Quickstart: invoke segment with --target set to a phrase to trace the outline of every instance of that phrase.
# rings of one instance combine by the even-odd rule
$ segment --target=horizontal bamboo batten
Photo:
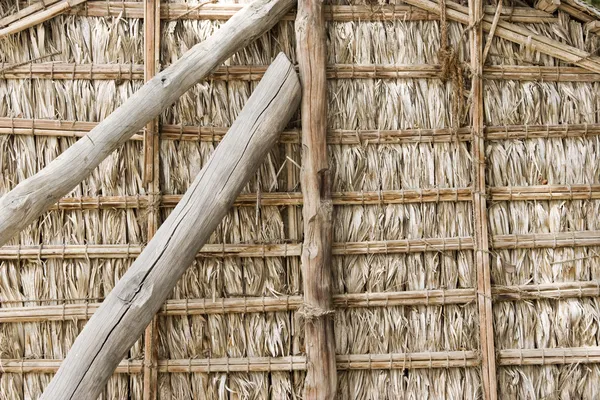
[[[574,200],[587,200],[600,199],[600,185],[535,185],[533,186],[499,187],[491,187],[490,190],[491,199],[494,201],[527,201]]]
[[[163,306],[159,314],[165,316],[174,316],[241,313],[262,312],[281,312],[298,310],[303,304],[303,296],[282,296],[278,297],[254,297],[207,299],[168,300]],[[439,289],[396,292],[342,294],[333,296],[334,307],[341,308],[389,307],[396,306],[434,305],[455,304],[467,304],[475,299],[475,289]],[[0,323],[32,322],[47,321],[61,321],[73,319],[89,319],[99,306],[99,303],[81,303],[41,306],[0,308]]]
[[[499,351],[499,365],[504,366],[527,365],[548,365],[600,363],[600,347],[592,347],[560,348],[532,349],[508,349]]]
[[[430,189],[419,189],[393,190],[358,192],[332,192],[333,205],[347,205],[408,204],[413,203],[472,201],[471,188],[432,188]],[[591,200],[600,199],[600,185],[534,185],[536,186],[489,187],[491,201],[514,201]],[[70,197],[61,199],[52,209],[58,210],[129,209],[140,209],[147,208],[149,203],[156,201],[156,205],[168,208],[176,206],[183,195],[164,195],[155,198],[147,195],[133,196]],[[298,192],[265,192],[258,194],[241,194],[233,204],[238,207],[275,206],[287,206],[302,205],[302,195]]]
[[[84,80],[143,80],[144,68],[142,64],[79,64],[59,62],[43,62],[23,65],[0,64],[0,79],[23,79]],[[441,70],[439,65],[420,64],[402,65],[374,64],[370,65],[348,64],[334,64],[327,67],[327,79],[441,79]],[[563,82],[595,82],[600,80],[600,74],[592,73],[585,69],[577,67],[552,67],[505,65],[484,67],[484,79],[499,80],[540,81]],[[249,81],[260,81],[268,66],[258,65],[243,65],[239,66],[221,66],[206,80],[217,80],[230,81],[234,80]]]
[[[86,258],[136,258],[143,249],[143,245],[135,244],[113,245],[68,245],[6,246],[0,247],[0,259],[9,260],[29,259],[64,258],[75,259]],[[472,237],[450,237],[448,238],[436,238],[401,240],[385,241],[357,242],[337,243],[333,244],[333,255],[340,255],[413,253],[414,252],[473,250]],[[202,257],[276,257],[301,256],[302,245],[297,243],[286,243],[282,244],[206,244],[197,256]]]
[[[377,5],[336,5],[323,7],[325,19],[329,21],[340,22],[363,21],[419,21],[438,20],[439,18],[436,14],[408,5]],[[168,20],[190,19],[195,20],[227,20],[243,6],[238,4],[206,4],[198,8],[181,3],[160,3],[161,19]],[[120,16],[124,18],[143,18],[143,2],[97,1],[89,1],[85,6],[72,10],[70,14],[93,16],[93,17]],[[551,14],[528,7],[504,7],[501,18],[507,21],[525,23],[554,23],[558,19]],[[291,21],[295,20],[295,11],[285,16],[284,20]],[[495,7],[487,6],[485,12],[492,15],[495,11]]]
[[[452,368],[457,367],[473,367],[478,366],[480,362],[478,352],[474,351],[443,351],[439,352],[424,352],[404,353],[336,355],[338,370],[412,369]],[[180,359],[158,360],[157,365],[158,372],[165,373],[219,373],[252,372],[302,371],[306,369],[306,358],[302,356],[287,356],[283,357],[218,358],[198,359]],[[3,373],[56,373],[62,361],[53,359],[22,360],[2,359],[0,363]],[[114,373],[121,374],[138,374],[142,372],[143,360],[123,360]]]
[[[333,145],[338,144],[359,144],[363,145],[384,144],[415,143],[439,143],[461,141],[469,141],[471,138],[470,127],[462,127],[455,132],[451,129],[443,128],[437,129],[369,130],[329,130],[328,135],[328,143]],[[562,138],[595,136],[600,135],[600,124],[562,124],[560,125],[522,125],[488,126],[485,130],[487,140],[503,140],[549,138]],[[42,119],[27,119],[0,117],[0,134],[45,136],[58,137],[83,137],[98,124],[93,122],[66,121]],[[162,140],[176,140],[214,142],[219,142],[227,132],[229,128],[221,127],[212,127],[169,125],[162,125],[160,134]],[[280,138],[280,143],[299,144],[299,130],[284,130]],[[143,140],[143,132],[132,136],[132,140]]]
[[[58,245],[6,246],[0,247],[0,259],[10,260],[27,259],[68,258],[135,258],[141,251],[143,246],[138,244],[115,244],[111,245]],[[434,238],[380,241],[336,243],[333,246],[333,255],[382,254],[407,253],[420,252],[473,250],[473,242],[471,237],[449,237],[445,238]],[[512,235],[496,235],[491,238],[493,248],[497,250],[504,249],[550,248],[567,247],[600,246],[600,231],[579,231],[575,232],[544,233]],[[301,252],[301,243],[284,243],[282,244],[209,244],[204,246],[198,256],[203,257],[276,257],[299,256]]]
[[[301,306],[304,298],[299,295],[273,297],[249,297],[233,298],[168,300],[159,311],[159,315],[166,316],[275,312],[297,311]],[[475,289],[440,289],[391,292],[376,292],[343,294],[333,295],[333,304],[337,309],[406,306],[424,306],[471,303],[476,297]],[[102,299],[74,299],[47,300],[1,301],[0,304],[8,305],[12,304],[20,306],[0,308],[0,323],[13,323],[89,319],[100,305],[96,302],[88,302],[92,300],[97,301]],[[492,285],[493,301],[554,300],[593,297],[600,297],[600,281],[577,281],[507,286]],[[59,305],[21,306],[21,304],[44,303],[61,302]],[[69,303],[74,301],[81,301],[77,304]]]
[[[535,284],[512,286],[495,286],[493,290],[494,299],[497,301],[514,301],[527,300],[550,299],[585,298],[586,297],[600,297],[600,281],[579,281],[575,282],[560,282],[540,284]]]
[[[336,363],[339,370],[418,369],[476,367],[481,363],[478,351],[449,351],[447,352],[431,352],[336,355]],[[306,368],[306,360],[304,356],[289,356],[283,357],[222,358],[202,359],[180,359],[158,360],[157,370],[162,373],[211,373],[301,371]],[[507,349],[498,351],[497,361],[500,366],[538,365],[565,365],[579,363],[600,363],[600,347],[588,347],[535,349]],[[63,360],[47,359],[24,359],[20,360],[2,359],[0,363],[3,373],[55,373]],[[142,372],[143,360],[127,360],[121,362],[114,373],[120,374],[138,374]]]
[[[364,205],[421,203],[430,202],[455,202],[471,200],[471,188],[445,188],[439,189],[427,189],[351,192],[334,192],[332,196],[334,205]],[[144,195],[137,196],[111,196],[89,197],[70,197],[59,200],[51,209],[58,210],[123,209],[141,209],[156,201],[156,206],[169,207],[175,207],[183,195],[163,195],[159,197]],[[240,194],[233,205],[240,207],[273,206],[284,206],[303,205],[301,192],[265,192],[258,194]]]
[[[576,231],[572,232],[546,233],[510,235],[497,235],[492,237],[490,246],[497,250],[506,249],[550,248],[567,247],[600,246],[600,231]]]
[[[592,136],[600,135],[600,124],[561,124],[557,125],[521,125],[491,126],[485,128],[486,140],[493,140],[497,141],[502,140],[528,139],[549,138],[570,138]]]

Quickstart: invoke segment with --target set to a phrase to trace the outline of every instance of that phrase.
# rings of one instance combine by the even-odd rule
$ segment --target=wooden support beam
[[[331,174],[329,169],[327,147],[327,113],[326,50],[327,42],[325,28],[325,21],[321,0],[299,0],[296,21],[296,41],[297,57],[302,87],[302,105],[301,110],[302,132],[302,148],[301,186],[303,197],[304,242],[301,258],[304,288],[305,343],[308,366],[304,388],[304,399],[309,400],[333,400],[336,394],[337,382],[332,294],[332,281],[331,262],[333,235],[332,226],[333,207],[331,197]]]
[[[488,237],[489,233],[488,222],[486,183],[486,173],[484,119],[483,74],[483,30],[480,22],[483,15],[483,9],[482,0],[469,0],[469,24],[472,28],[470,32],[471,78],[471,96],[472,136],[473,193],[475,258],[477,278],[477,302],[479,314],[479,326],[482,363],[482,374],[483,396],[485,400],[497,400],[497,385],[492,304],[490,260]]]
[[[29,16],[39,11],[43,10],[52,5],[60,1],[61,0],[39,0],[24,8],[14,13],[8,15],[0,19],[0,28],[6,27],[10,24]]]
[[[160,198],[160,153],[159,118],[157,117],[146,125],[144,134],[143,153],[143,179],[149,198],[147,215],[148,227],[147,235],[150,240],[156,233],[160,224],[160,210],[158,202]],[[144,78],[146,82],[155,77],[160,70],[160,0],[144,0]],[[157,370],[158,348],[157,344],[158,338],[158,321],[155,316],[145,330],[143,337],[144,339],[143,400],[156,400],[158,395],[158,374]]]
[[[296,111],[300,100],[300,87],[297,75],[286,56],[280,53],[249,99],[231,128],[231,133],[222,142],[191,185],[183,199],[159,229],[148,245],[110,293],[79,335],[60,368],[40,399],[46,400],[82,398],[95,400],[119,363],[158,311],[196,255],[232,205],[235,198],[253,175],[285,126]]]
[[[14,34],[44,22],[58,15],[62,14],[75,7],[86,2],[88,0],[63,0],[46,8],[42,7],[42,10],[26,16],[21,19],[18,19],[10,23],[5,27],[0,30],[0,39],[12,34]]]
[[[210,37],[193,47],[176,63],[158,74],[124,102],[121,106],[99,124],[84,138],[78,141],[39,172],[21,183],[0,199],[0,245],[4,244],[83,180],[111,153],[174,102],[194,84],[209,75],[211,71],[240,49],[244,47],[273,26],[295,4],[294,0],[257,0],[242,9]]]

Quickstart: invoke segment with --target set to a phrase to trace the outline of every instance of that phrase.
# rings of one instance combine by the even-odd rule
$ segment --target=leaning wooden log
[[[305,319],[305,337],[307,361],[307,368],[304,392],[304,398],[308,400],[326,400],[335,398],[337,382],[333,312],[331,267],[332,261],[332,218],[333,206],[331,192],[331,180],[327,152],[327,94],[326,71],[326,43],[325,22],[321,0],[299,0],[296,23],[297,58],[302,88],[302,105],[301,110],[303,151],[302,155],[301,184],[303,199],[304,242],[301,257],[304,287],[304,303],[301,311]]]
[[[161,227],[145,249],[108,296],[90,320],[73,345],[61,367],[44,393],[41,399],[96,399],[119,363],[142,333],[154,315],[158,312],[173,288],[233,203],[238,194],[257,169],[298,107],[300,99],[300,86],[295,70],[285,55],[280,54],[270,67],[214,154],[189,188],[182,200]]]
[[[22,182],[0,200],[0,245],[4,244],[62,197],[66,195],[82,181],[113,151],[141,129],[151,120],[172,104],[193,85],[202,79],[234,53],[247,45],[274,25],[295,4],[295,0],[257,0],[238,12],[214,34],[188,51],[182,58],[149,81],[107,118],[94,128],[88,135],[77,142],[37,174]]]

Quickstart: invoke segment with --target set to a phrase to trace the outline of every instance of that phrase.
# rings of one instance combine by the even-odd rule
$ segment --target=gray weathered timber
[[[157,312],[200,249],[220,222],[246,183],[257,169],[298,107],[300,100],[300,83],[293,67],[285,55],[280,54],[270,67],[225,137],[175,209],[159,229],[151,241],[94,314],[76,340],[60,368],[41,398],[45,400],[95,400],[117,366]]]
[[[4,244],[61,198],[66,195],[88,176],[107,156],[173,103],[193,85],[206,76],[234,53],[246,46],[273,26],[296,4],[296,0],[257,0],[242,9],[209,38],[190,49],[182,58],[149,81],[87,135],[78,141],[38,173],[22,182],[0,199],[0,246]]]
[[[299,0],[296,25],[297,56],[302,87],[302,103],[301,111],[303,152],[302,157],[301,182],[303,201],[304,242],[301,257],[304,287],[305,341],[306,345],[307,367],[304,395],[305,400],[334,400],[336,393],[337,377],[335,351],[335,343],[332,298],[331,256],[332,252],[332,217],[333,205],[331,195],[331,183],[326,141],[327,131],[326,41],[325,24],[321,0]]]

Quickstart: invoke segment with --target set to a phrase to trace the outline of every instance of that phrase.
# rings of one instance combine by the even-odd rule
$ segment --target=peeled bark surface
[[[305,317],[305,337],[307,361],[307,371],[304,392],[304,398],[308,400],[335,399],[337,380],[332,295],[331,257],[332,251],[332,219],[333,205],[331,195],[331,183],[327,152],[327,95],[326,72],[326,45],[325,24],[321,0],[299,0],[296,23],[297,55],[302,86],[302,142],[303,146],[301,180],[303,199],[304,240],[301,258],[304,282],[304,304],[301,311]]]
[[[180,202],[144,250],[94,314],[78,337],[41,399],[46,400],[88,399],[96,400],[119,363],[142,333],[172,291],[178,281],[229,209],[242,189],[258,168],[297,109],[300,101],[300,86],[296,72],[285,55],[280,54],[272,64],[212,157],[196,178]]]
[[[257,0],[239,11],[213,35],[190,49],[183,57],[149,81],[87,135],[78,141],[38,173],[22,182],[0,199],[0,246],[4,244],[82,182],[105,158],[185,93],[193,85],[210,74],[218,66],[237,51],[243,48],[272,27],[297,3],[293,0]]]

